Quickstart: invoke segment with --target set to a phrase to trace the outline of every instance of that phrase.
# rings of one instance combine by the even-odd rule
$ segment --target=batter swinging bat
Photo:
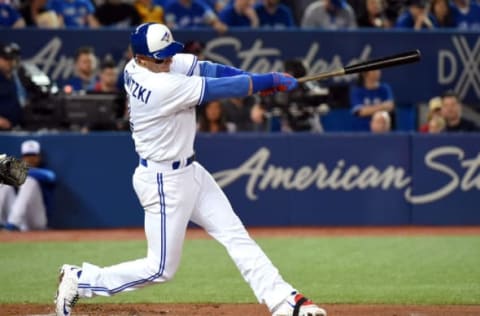
[[[298,78],[296,80],[300,83],[316,80],[323,80],[339,76],[356,73],[373,70],[389,67],[411,63],[416,62],[420,60],[421,54],[419,50],[405,52],[400,54],[394,55],[372,60],[350,65],[343,68],[338,69],[326,72]]]

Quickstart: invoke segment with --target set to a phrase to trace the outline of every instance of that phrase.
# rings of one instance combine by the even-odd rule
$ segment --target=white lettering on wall
[[[228,65],[234,65],[239,64],[239,68],[244,69],[251,72],[260,73],[275,71],[283,71],[283,63],[284,57],[280,48],[269,47],[265,47],[262,39],[257,39],[252,43],[251,47],[244,47],[242,42],[239,38],[231,37],[215,38],[207,42],[205,50],[205,56],[213,61]],[[63,80],[70,77],[74,69],[74,57],[61,54],[62,48],[62,39],[59,37],[54,37],[36,52],[34,56],[27,60],[34,63],[54,80]],[[307,48],[304,55],[294,57],[301,59],[304,63],[309,74],[322,72],[340,68],[349,64],[369,59],[372,50],[370,45],[365,45],[360,52],[358,56],[348,60],[342,60],[341,56],[337,54],[334,55],[328,60],[324,58],[317,58],[320,54],[320,43],[316,42],[312,42]],[[236,60],[232,61],[227,57],[217,52],[221,49],[229,49],[230,47],[236,53],[230,56]],[[357,75],[348,75],[332,79],[337,82],[341,81],[348,82],[354,79]]]
[[[343,191],[376,189],[387,190],[393,189],[403,191],[406,200],[413,204],[430,203],[442,199],[456,190],[469,191],[475,189],[480,191],[480,153],[474,159],[465,159],[465,154],[462,149],[454,146],[444,146],[433,149],[426,153],[424,161],[427,169],[438,172],[448,177],[445,182],[436,184],[437,188],[430,192],[413,195],[412,190],[412,180],[405,169],[399,166],[389,165],[383,168],[379,168],[373,165],[369,165],[362,168],[355,164],[348,164],[342,159],[338,160],[335,167],[330,169],[323,163],[319,163],[314,167],[304,165],[296,169],[286,166],[275,166],[269,162],[270,150],[264,147],[261,148],[236,168],[218,171],[212,175],[221,187],[225,187],[246,176],[245,194],[249,200],[257,200],[262,191],[280,189],[302,191],[312,187],[322,190],[326,189]],[[439,161],[439,159],[447,156],[453,156],[457,158],[460,166],[466,171],[461,175],[454,168]]]
[[[244,48],[241,40],[234,37],[220,37],[209,41],[206,46],[205,51],[205,56],[209,59],[228,65],[236,64],[223,55],[216,52],[218,49],[231,47],[237,53],[234,57],[241,60],[239,68],[253,72],[260,73],[274,71],[283,71],[283,59],[282,52],[279,48],[263,47],[263,40],[259,39],[255,40],[250,48]],[[330,61],[322,58],[317,58],[321,45],[317,42],[312,42],[306,50],[305,55],[296,57],[303,61],[309,74],[312,74],[337,69],[344,66],[369,59],[372,50],[370,45],[365,45],[358,56],[348,61],[342,61],[341,55],[333,55]],[[339,81],[350,81],[356,75],[348,75],[333,79]]]
[[[465,36],[452,36],[451,39],[453,45],[453,49],[440,49],[438,52],[438,83],[442,85],[455,85],[453,89],[459,96],[462,100],[470,90],[473,90],[476,96],[480,98],[480,69],[478,66],[480,62],[480,39],[479,37],[471,47]]]

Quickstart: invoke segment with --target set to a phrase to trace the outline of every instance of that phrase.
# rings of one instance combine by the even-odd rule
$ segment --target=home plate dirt
[[[270,315],[267,310],[263,305],[255,304],[78,304],[75,308],[74,312],[71,316],[99,316],[103,315],[108,316],[148,316],[153,315],[176,316],[266,316]],[[480,306],[414,306],[392,305],[337,305],[325,304],[324,306],[327,310],[329,316],[459,316],[476,316],[480,315]],[[12,315],[39,316],[54,315],[52,305],[23,304],[10,304],[6,305],[0,305],[0,315]]]

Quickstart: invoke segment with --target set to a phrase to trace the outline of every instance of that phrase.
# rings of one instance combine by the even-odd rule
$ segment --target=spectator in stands
[[[222,100],[223,109],[225,113],[226,122],[232,123],[235,127],[235,131],[251,131],[254,129],[252,120],[251,119],[251,112],[254,105],[258,103],[257,97],[253,96],[242,98],[233,98]]]
[[[360,73],[358,85],[352,87],[350,94],[352,113],[354,115],[353,122],[353,130],[360,131],[369,131],[371,118],[377,111],[386,111],[390,113],[394,110],[394,99],[392,90],[389,84],[385,82],[381,82],[381,74],[380,70],[374,70]]]
[[[250,112],[250,118],[252,122],[252,131],[261,132],[263,132],[268,131],[268,127],[267,112],[265,108],[262,104],[256,103],[252,108]]]
[[[399,14],[404,10],[405,2],[409,0],[384,0],[385,8],[385,12],[387,17],[393,26],[398,18]]]
[[[452,11],[448,0],[432,0],[430,8],[430,14],[435,18],[438,27],[449,28],[456,27],[456,24],[454,22]]]
[[[139,14],[135,8],[131,3],[120,0],[105,0],[105,2],[97,8],[95,15],[97,19],[102,26],[115,27],[120,28],[134,26],[141,24],[141,19]]]
[[[219,13],[219,17],[221,21],[230,27],[250,27],[255,28],[259,26],[259,19],[256,12],[254,8],[254,0],[235,0],[228,5]]]
[[[289,7],[293,14],[294,20],[294,24],[297,25],[301,25],[301,20],[307,6],[314,2],[318,0],[282,0],[282,3]]]
[[[12,46],[0,43],[0,130],[10,130],[21,124],[22,118],[22,108],[21,108],[18,96],[18,89],[14,77],[15,60],[16,56]]]
[[[386,111],[381,110],[383,111],[378,111],[374,113],[370,122],[370,131],[377,134],[390,132],[391,130],[391,121],[390,114]]]
[[[203,132],[215,133],[222,132],[231,132],[235,130],[235,128],[232,123],[227,123],[221,102],[217,100],[209,102],[199,109],[200,112],[198,118],[198,131]]]
[[[205,0],[205,3],[211,7],[216,13],[220,13],[232,0]]]
[[[199,60],[205,60],[204,49],[205,51],[205,43],[202,42],[197,40],[190,40],[192,41],[187,41],[184,45],[183,53],[191,54],[195,55],[198,59]]]
[[[92,90],[93,92],[104,93],[118,93],[117,84],[118,76],[118,72],[117,67],[114,60],[110,58],[108,58],[102,62],[100,67],[100,71],[97,82],[95,84]]]
[[[407,8],[403,12],[397,19],[395,26],[397,28],[407,28],[416,30],[425,29],[432,29],[437,27],[438,25],[436,20],[427,8],[428,0],[407,0]]]
[[[47,7],[48,10],[54,10],[61,21],[61,25],[63,25],[68,28],[83,28],[87,27],[91,28],[95,28],[99,26],[99,23],[95,16],[95,8],[91,1],[92,0],[49,0]]]
[[[56,13],[52,10],[47,9],[47,0],[30,0],[25,3],[20,10],[20,12],[25,20],[26,26],[32,27],[45,28],[57,28],[62,27],[61,22]]]
[[[442,96],[442,107],[441,111],[442,115],[446,122],[446,132],[472,132],[479,131],[479,128],[474,122],[462,117],[462,105],[456,93],[452,91],[446,91]]]
[[[25,27],[26,24],[25,21],[19,12],[10,4],[1,2],[0,5],[0,27],[4,27],[19,28]]]
[[[452,9],[453,19],[455,24],[457,28],[464,30],[480,30],[480,4],[470,0],[453,0],[452,3],[453,4]]]
[[[150,22],[160,23],[165,24],[165,16],[164,8],[159,5],[154,3],[153,0],[135,0],[134,5],[137,12],[140,17],[141,23],[145,23]]]
[[[445,119],[441,116],[434,116],[429,120],[428,125],[428,133],[433,134],[440,133],[444,131],[445,131],[446,123]]]
[[[384,2],[381,0],[365,0],[364,5],[361,9],[358,15],[357,20],[357,24],[359,27],[380,28],[390,28],[392,25],[385,12]]]
[[[30,168],[25,183],[20,186],[17,190],[11,186],[4,185],[0,184],[0,223],[5,230],[14,231],[43,230],[47,228],[48,220],[48,216],[52,209],[54,185],[56,180],[56,176],[54,172],[48,169],[42,167],[42,158],[39,141],[31,140],[27,140],[22,143],[21,148],[22,160],[25,161]]]
[[[301,26],[308,28],[318,28],[331,30],[338,29],[353,29],[357,27],[357,25],[355,13],[350,5],[344,0],[318,0],[307,7],[303,16]]]
[[[429,130],[430,126],[430,122],[436,117],[439,117],[443,119],[441,114],[442,102],[442,98],[438,96],[430,99],[428,104],[428,108],[429,110],[427,116],[427,120],[424,124],[420,126],[419,131],[419,132],[423,133],[427,133],[431,131]]]
[[[100,122],[86,122],[85,124],[78,126],[72,126],[86,133],[90,131],[110,131],[117,130],[115,131],[128,130],[129,128],[129,121],[128,102],[123,86],[121,90],[118,89],[118,69],[116,64],[113,59],[108,58],[101,63],[101,70],[99,74],[99,78],[93,89],[88,94],[104,94],[111,95],[113,98],[112,117]]]
[[[280,0],[262,0],[261,3],[257,3],[255,6],[255,10],[259,20],[259,24],[261,27],[276,28],[286,28],[295,26],[292,11],[285,5],[280,3]]]
[[[165,5],[165,18],[168,28],[180,28],[211,27],[219,33],[225,33],[228,28],[224,23],[220,21],[215,12],[215,11],[206,4],[200,0],[172,0]]]
[[[97,59],[95,55],[93,47],[87,46],[83,46],[78,49],[75,55],[74,62],[74,74],[67,80],[66,89],[76,91],[87,91],[92,89],[96,82]]]

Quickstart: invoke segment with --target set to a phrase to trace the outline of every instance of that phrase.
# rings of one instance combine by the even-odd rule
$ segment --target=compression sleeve
[[[249,90],[250,80],[248,75],[241,75],[237,76],[228,77],[220,78],[215,78],[205,77],[205,86],[203,96],[199,103],[203,103],[218,99],[236,97],[243,97],[248,95]]]
[[[267,74],[238,75],[237,76],[218,78],[213,78],[205,77],[205,86],[203,96],[200,101],[199,104],[223,98],[240,97],[248,96],[249,92],[250,80],[252,81],[252,93],[273,88],[275,83],[273,73]]]
[[[249,74],[249,73],[240,69],[233,67],[207,61],[199,61],[200,72],[200,76],[217,78],[226,77],[236,76],[238,75]]]

